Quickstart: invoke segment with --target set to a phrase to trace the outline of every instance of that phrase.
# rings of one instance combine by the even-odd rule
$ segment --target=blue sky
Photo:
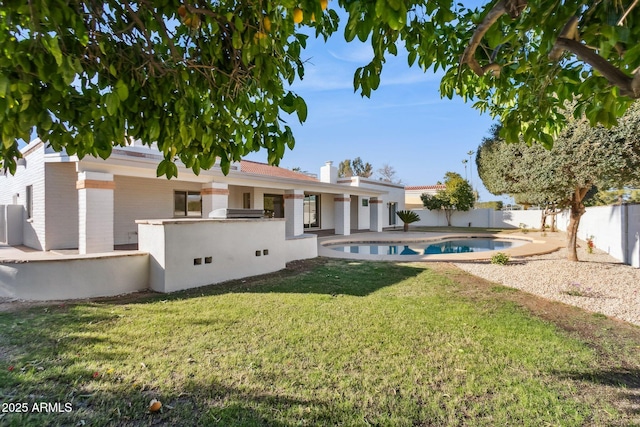
[[[304,98],[308,107],[308,119],[302,126],[292,115],[288,121],[296,138],[296,145],[293,151],[287,151],[279,166],[289,168],[297,167],[316,174],[325,162],[331,160],[336,164],[345,159],[359,157],[372,164],[375,170],[387,163],[395,168],[397,175],[405,185],[430,185],[442,180],[446,171],[453,171],[465,176],[465,167],[462,161],[470,157],[466,154],[471,150],[475,151],[493,122],[488,114],[482,115],[460,99],[441,98],[438,90],[441,73],[423,72],[416,66],[409,68],[405,56],[400,48],[398,57],[389,57],[383,70],[380,87],[368,99],[353,91],[353,76],[356,68],[367,64],[372,56],[370,46],[355,40],[348,44],[344,40],[341,29],[328,42],[310,37],[303,57],[308,59],[303,80],[295,82],[291,89]],[[481,201],[497,200],[502,198],[487,193],[475,171],[475,155],[471,161],[474,176],[468,176],[478,191]],[[259,152],[248,155],[247,160],[266,162],[266,153]]]

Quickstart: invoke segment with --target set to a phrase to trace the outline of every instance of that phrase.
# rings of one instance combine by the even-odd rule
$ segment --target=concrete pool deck
[[[318,255],[326,257],[359,260],[398,261],[423,261],[456,262],[488,260],[498,252],[503,252],[513,258],[517,258],[550,253],[566,246],[566,234],[559,232],[547,232],[545,237],[539,232],[488,233],[440,232],[420,232],[387,231],[379,232],[360,233],[348,236],[337,235],[318,238]],[[417,243],[447,239],[462,239],[471,237],[522,240],[528,242],[523,245],[517,247],[492,251],[488,251],[448,254],[412,255],[391,255],[348,253],[332,249],[326,245],[344,245],[348,244],[378,242],[385,244],[398,243],[399,245]]]

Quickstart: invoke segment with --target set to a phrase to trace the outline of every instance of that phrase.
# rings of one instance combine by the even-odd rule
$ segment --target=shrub
[[[499,252],[492,256],[491,261],[492,264],[505,265],[509,262],[510,258],[507,254],[500,252]]]
[[[419,215],[416,212],[408,210],[401,210],[397,212],[396,211],[397,216],[403,221],[404,225],[403,229],[405,232],[408,231],[408,225],[411,223],[419,221],[420,219]]]

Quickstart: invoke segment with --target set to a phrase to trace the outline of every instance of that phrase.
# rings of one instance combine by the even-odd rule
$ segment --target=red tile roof
[[[241,171],[243,172],[261,175],[284,178],[312,181],[318,181],[318,179],[310,176],[303,173],[292,171],[288,169],[272,166],[264,163],[242,160],[241,163]]]
[[[436,190],[445,189],[446,187],[445,185],[441,184],[437,185],[433,185],[415,186],[407,186],[406,185],[405,190],[430,190],[428,189]]]

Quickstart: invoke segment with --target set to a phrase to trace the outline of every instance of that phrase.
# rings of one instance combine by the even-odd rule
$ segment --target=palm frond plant
[[[409,224],[419,221],[420,219],[419,215],[416,212],[408,210],[401,210],[396,212],[397,216],[402,220],[404,224],[403,229],[404,232],[407,232],[409,229]]]

